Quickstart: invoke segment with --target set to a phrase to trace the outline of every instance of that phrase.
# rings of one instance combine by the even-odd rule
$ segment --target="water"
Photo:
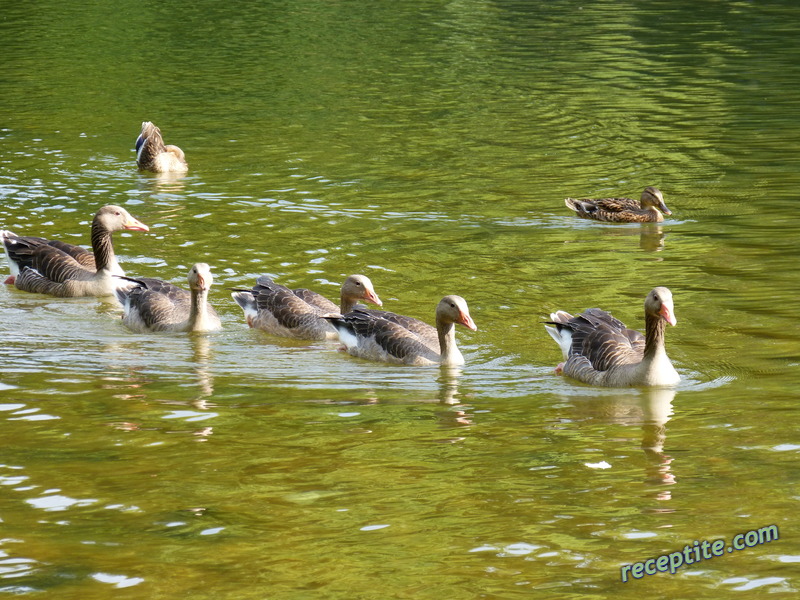
[[[182,283],[192,262],[209,262],[216,277],[210,300],[222,315],[224,330],[208,335],[136,335],[123,328],[115,305],[94,299],[54,299],[0,288],[0,528],[0,591],[63,598],[513,598],[751,597],[788,595],[798,588],[797,391],[798,173],[791,142],[800,134],[798,8],[790,3],[562,2],[263,3],[236,7],[201,1],[188,5],[5,4],[0,25],[5,51],[0,86],[6,116],[0,127],[0,227],[87,244],[90,216],[104,203],[122,204],[152,231],[115,236],[116,249],[127,272]],[[226,288],[250,286],[259,273],[334,296],[345,275],[367,273],[388,309],[430,320],[437,300],[449,292],[465,296],[480,331],[457,333],[467,364],[455,371],[374,364],[341,355],[334,344],[285,341],[248,329]],[[667,331],[668,350],[684,380],[676,391],[598,390],[553,375],[560,353],[540,324],[551,311],[604,307],[633,327],[642,328],[642,301],[655,284],[673,289],[678,326]],[[607,225],[576,220],[563,205],[564,196],[639,195],[646,184],[660,187],[674,215],[661,226]],[[621,566],[775,523],[780,540],[623,584]],[[187,153],[191,171],[183,178],[137,173],[132,147],[142,120],[152,120]]]

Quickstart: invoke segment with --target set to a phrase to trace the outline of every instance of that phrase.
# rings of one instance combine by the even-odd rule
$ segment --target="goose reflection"
[[[658,489],[653,496],[655,500],[671,500],[671,491],[663,487],[677,483],[672,468],[673,458],[664,452],[667,436],[667,424],[673,413],[672,403],[676,393],[675,388],[649,388],[639,390],[594,398],[576,403],[572,403],[580,413],[587,417],[610,423],[629,425],[640,425],[642,433],[640,446],[647,460],[644,476],[644,483],[657,485]],[[669,512],[673,509],[659,508],[655,512]]]
[[[210,339],[208,335],[204,333],[190,334],[192,349],[192,356],[198,388],[198,395],[192,404],[199,410],[208,410],[209,407],[207,398],[213,395],[214,391],[214,377],[210,370],[209,366],[212,356]]]
[[[456,408],[464,403],[459,388],[459,380],[463,370],[458,366],[453,367],[442,367],[437,382],[439,386],[438,399],[439,403],[449,408],[439,413],[439,424],[448,427],[468,427],[474,424],[472,417],[464,408]],[[462,441],[467,438],[462,437],[448,438],[449,442],[454,443]]]

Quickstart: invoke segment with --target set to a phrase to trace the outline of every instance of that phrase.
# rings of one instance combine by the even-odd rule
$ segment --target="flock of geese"
[[[114,296],[123,308],[122,323],[135,332],[165,331],[180,332],[220,330],[222,321],[207,299],[213,280],[208,264],[194,263],[187,276],[189,291],[160,279],[127,277],[115,257],[111,234],[122,230],[147,232],[150,228],[133,217],[123,207],[108,205],[96,212],[91,225],[92,253],[80,246],[39,237],[21,236],[2,229],[0,236],[10,268],[7,284],[13,284],[20,290],[59,297]],[[338,339],[349,354],[366,359],[409,365],[461,365],[465,361],[456,344],[455,325],[477,330],[464,298],[454,295],[444,296],[435,309],[435,327],[414,318],[364,306],[361,302],[383,306],[370,280],[364,275],[350,275],[342,285],[339,306],[312,290],[286,288],[266,276],[259,277],[253,289],[235,289],[232,293],[249,326],[279,336],[307,340]],[[595,307],[575,316],[561,310],[551,314],[545,328],[562,350],[564,360],[555,371],[592,385],[615,387],[676,385],[680,378],[667,355],[664,342],[665,324],[676,325],[672,295],[666,287],[656,287],[645,298],[645,334],[632,330],[607,312]],[[658,188],[646,187],[639,202],[626,198],[584,199],[567,198],[564,203],[582,218],[619,222],[662,222],[664,214],[671,215]],[[144,122],[135,144],[139,170],[157,172],[184,172],[189,169],[183,151],[176,146],[164,144],[160,129],[150,122]]]

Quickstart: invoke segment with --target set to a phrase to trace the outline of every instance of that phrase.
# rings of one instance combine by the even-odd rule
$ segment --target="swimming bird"
[[[9,231],[0,231],[0,239],[4,246],[11,273],[5,284],[14,283],[19,290],[61,297],[96,296],[112,295],[118,286],[127,285],[112,276],[125,275],[116,258],[112,241],[112,234],[117,231],[127,230],[136,231],[149,231],[148,226],[135,219],[123,207],[108,205],[101,208],[92,219],[91,232],[92,253],[82,247],[56,240],[49,240],[39,237],[19,236]]]
[[[576,199],[566,198],[565,205],[576,212],[577,216],[584,218],[610,222],[663,222],[664,214],[668,215],[672,214],[664,202],[662,192],[655,187],[649,186],[644,189],[639,202],[629,198]]]
[[[165,145],[162,136],[160,129],[151,122],[145,121],[135,143],[135,147],[137,154],[137,165],[140,170],[159,173],[170,172],[188,172],[188,167],[183,150],[173,145]]]
[[[470,315],[466,301],[456,294],[444,297],[438,304],[435,312],[436,328],[427,325],[420,331],[418,325],[409,327],[403,323],[410,318],[383,311],[364,310],[357,308],[344,315],[328,315],[324,318],[332,323],[338,332],[340,340],[349,354],[362,358],[391,363],[422,366],[431,365],[456,366],[464,364],[464,358],[456,344],[455,324],[460,324],[473,331],[478,330]]]
[[[320,294],[307,289],[292,290],[274,282],[269,276],[262,276],[258,278],[255,286],[250,290],[235,289],[231,296],[242,308],[249,327],[260,329],[277,336],[308,340],[336,339],[337,333],[333,326],[320,317],[325,314],[338,313],[344,314],[352,310],[359,300],[382,306],[382,302],[377,295],[369,278],[363,275],[351,275],[344,281],[341,291],[339,307]]]
[[[190,268],[187,278],[189,286],[189,291],[159,279],[123,277],[134,284],[131,288],[116,290],[116,295],[124,311],[122,323],[135,332],[161,331],[178,332],[203,332],[221,329],[221,322],[217,313],[208,303],[208,293],[214,281],[208,263],[197,263]]]
[[[557,372],[589,384],[610,387],[657,386],[673,386],[679,382],[680,377],[667,356],[664,339],[666,324],[676,325],[672,293],[667,287],[656,287],[645,298],[645,334],[629,329],[609,313],[597,308],[589,309],[575,317],[563,311],[552,313],[545,327],[548,332],[561,348],[565,361],[556,368]]]

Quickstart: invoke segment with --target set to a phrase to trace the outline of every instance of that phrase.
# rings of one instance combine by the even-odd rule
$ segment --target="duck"
[[[676,325],[672,292],[667,287],[656,287],[645,297],[645,334],[629,329],[609,313],[598,308],[591,308],[575,316],[560,310],[551,314],[545,328],[561,349],[565,361],[557,366],[556,372],[591,385],[610,387],[638,387],[675,386],[681,379],[667,355],[665,347],[665,324]]]
[[[639,201],[627,198],[580,199],[566,198],[565,205],[574,211],[579,217],[608,222],[663,222],[664,216],[672,214],[664,202],[662,193],[657,187],[649,186],[644,189]]]
[[[196,263],[190,269],[187,276],[189,291],[161,279],[121,277],[133,283],[132,287],[116,289],[116,296],[123,309],[122,323],[134,332],[207,332],[221,329],[221,321],[216,311],[208,302],[208,293],[214,281],[209,265],[205,263]]]
[[[188,164],[182,149],[174,145],[165,145],[160,129],[150,121],[144,121],[142,125],[141,131],[135,143],[135,147],[137,154],[137,165],[140,170],[158,173],[184,173],[188,171]]]
[[[320,294],[308,289],[292,289],[276,283],[268,276],[257,277],[256,285],[250,290],[234,289],[231,296],[243,310],[247,322],[250,327],[262,330],[275,336],[314,341],[337,339],[336,329],[320,317],[325,314],[346,314],[354,308],[359,299],[381,307],[382,302],[374,290],[373,284],[367,276],[355,274],[347,277],[342,286],[339,307]]]
[[[464,358],[456,344],[455,325],[460,324],[475,332],[477,327],[470,315],[466,300],[459,295],[447,295],[439,302],[435,311],[436,328],[426,324],[424,331],[417,331],[419,320],[383,311],[364,310],[356,308],[344,315],[327,315],[323,317],[335,327],[346,352],[353,356],[371,360],[396,364],[419,366],[441,365],[449,367],[464,365]],[[406,326],[408,322],[415,323],[412,327]]]
[[[5,282],[27,292],[41,293],[59,297],[103,296],[113,295],[115,288],[122,284],[112,276],[125,274],[116,258],[112,241],[112,233],[124,230],[148,232],[149,227],[132,216],[124,208],[114,205],[106,205],[97,212],[92,220],[91,233],[92,253],[82,247],[57,240],[49,240],[39,237],[19,236],[7,230],[0,231],[0,239],[4,247],[11,274]]]

